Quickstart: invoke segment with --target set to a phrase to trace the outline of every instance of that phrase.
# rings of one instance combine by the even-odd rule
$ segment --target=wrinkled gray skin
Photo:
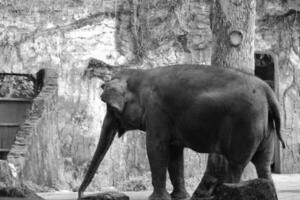
[[[103,91],[101,98],[107,105],[107,112],[104,120],[98,145],[90,166],[78,192],[80,200],[83,192],[91,181],[98,167],[112,143],[117,132],[120,137],[127,131],[137,129],[145,131],[147,151],[152,177],[152,182],[154,190],[149,199],[154,200],[185,199],[189,197],[184,185],[183,148],[188,147],[197,152],[222,154],[227,160],[227,165],[226,173],[223,178],[217,177],[208,177],[206,182],[201,182],[191,198],[195,199],[212,195],[215,186],[222,182],[239,183],[244,167],[251,161],[255,164],[259,178],[272,179],[270,168],[273,156],[275,133],[284,145],[280,133],[280,117],[278,103],[274,94],[270,87],[261,80],[251,75],[233,70],[210,66],[198,65],[177,65],[146,70],[128,69],[123,70],[114,66],[114,76],[103,85]],[[109,72],[112,66],[96,60],[91,61],[84,75],[90,78],[94,76],[103,79],[110,76]],[[168,170],[173,188],[171,195],[166,191],[166,174]]]

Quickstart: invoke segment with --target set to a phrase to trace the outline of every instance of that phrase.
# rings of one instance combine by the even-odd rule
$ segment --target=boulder
[[[223,184],[216,188],[214,200],[278,200],[276,192],[274,185],[271,181],[264,179],[254,179],[252,180],[246,181],[235,184]]]
[[[5,160],[0,160],[0,197],[22,197],[33,200],[42,199],[25,186],[22,182],[20,182],[17,176],[14,166],[10,164]]]
[[[19,182],[13,170],[13,166],[9,166],[11,165],[5,160],[0,160],[0,196],[6,196],[23,197],[25,196],[25,192],[24,189]]]
[[[129,200],[129,197],[123,193],[112,191],[108,191],[110,192],[106,192],[98,193],[86,196],[81,199],[85,200]]]

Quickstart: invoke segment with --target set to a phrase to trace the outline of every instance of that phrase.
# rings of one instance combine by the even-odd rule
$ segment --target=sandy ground
[[[273,174],[273,178],[275,183],[276,189],[278,193],[279,200],[300,200],[300,174],[284,175],[279,175]]]
[[[279,200],[300,200],[300,174],[284,175],[273,174],[273,178],[275,183],[278,194]],[[45,193],[39,193],[38,195],[40,196],[46,200],[76,200],[77,198],[77,193],[65,191],[61,191],[63,192]],[[130,198],[130,200],[147,200],[148,195],[149,196],[151,192],[149,191],[144,191],[142,192],[125,192]],[[0,200],[25,200],[21,198],[4,198],[0,197]]]
[[[55,193],[40,193],[39,195],[42,197],[46,200],[77,200],[77,193],[71,192],[59,192]],[[143,191],[141,192],[123,192],[126,194],[130,197],[130,200],[147,200],[147,198],[151,193],[151,191]],[[85,195],[88,195],[90,193],[85,193]]]

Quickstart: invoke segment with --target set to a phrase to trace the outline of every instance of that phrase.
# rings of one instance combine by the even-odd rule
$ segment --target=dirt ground
[[[281,175],[275,174],[273,174],[273,177],[278,195],[279,199],[280,200],[300,200],[300,174],[293,174],[285,175],[279,174]]]
[[[273,174],[273,178],[275,183],[278,194],[279,200],[300,200],[300,174],[284,175]],[[46,200],[76,200],[77,198],[77,193],[65,191],[60,191],[62,192],[48,193],[39,193],[38,195],[45,199]],[[144,191],[142,192],[125,192],[130,198],[130,200],[147,200],[147,198],[150,194],[152,192],[148,191]],[[27,199],[21,198],[4,198],[0,197],[0,200],[27,200]],[[29,197],[28,200],[34,200],[36,199],[30,198]]]

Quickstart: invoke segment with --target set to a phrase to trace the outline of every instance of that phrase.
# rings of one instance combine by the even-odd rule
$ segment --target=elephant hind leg
[[[273,155],[274,154],[270,152],[260,151],[261,152],[257,152],[252,159],[252,161],[255,166],[257,172],[258,178],[262,178],[267,179],[272,181],[271,170],[271,166]]]
[[[269,137],[265,138],[265,140],[260,144],[260,148],[258,150],[254,155],[252,159],[253,164],[255,165],[258,177],[258,178],[262,178],[267,179],[272,181],[271,170],[271,165],[273,161],[274,149],[274,136],[271,134]]]
[[[273,156],[274,147],[272,144],[268,147],[270,148],[265,148],[264,150],[257,152],[256,153],[252,159],[253,164],[255,165],[258,177],[259,178],[261,178],[269,180],[273,186],[274,190],[275,191],[276,191],[274,182],[272,178],[271,171],[271,167]]]
[[[236,183],[240,182],[243,171],[245,167],[245,165],[238,164],[231,162],[229,162],[228,165],[228,169],[226,177],[224,181],[226,183]]]

